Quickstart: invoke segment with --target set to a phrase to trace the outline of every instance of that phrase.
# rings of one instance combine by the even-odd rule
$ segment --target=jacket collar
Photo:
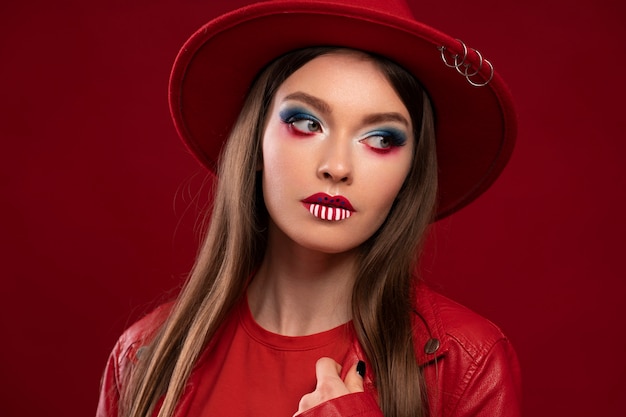
[[[426,284],[419,282],[416,287],[414,330],[414,339],[417,361],[420,366],[424,366],[437,359],[445,355],[449,347],[449,338],[444,328],[442,321],[436,294]]]

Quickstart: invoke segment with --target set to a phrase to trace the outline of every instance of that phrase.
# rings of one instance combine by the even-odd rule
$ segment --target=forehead
[[[389,83],[382,71],[375,63],[373,58],[361,52],[349,50],[338,50],[315,57],[293,73],[284,81],[281,87],[287,86],[290,87],[298,83],[303,82],[309,84],[316,85],[316,81],[325,82],[332,82],[337,80],[341,80],[345,83],[356,84],[364,78],[366,79],[380,81],[389,85]]]
[[[383,112],[394,111],[404,113],[408,118],[408,113],[402,101],[387,77],[372,57],[358,51],[340,50],[328,54],[322,55],[311,60],[296,71],[284,81],[277,91],[275,98],[279,101],[294,92],[300,91],[314,96],[326,101],[332,106],[349,106],[354,109],[372,112]]]

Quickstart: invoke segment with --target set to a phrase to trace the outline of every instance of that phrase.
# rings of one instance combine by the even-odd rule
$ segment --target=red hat
[[[415,20],[405,0],[361,0],[357,3],[352,0],[275,0],[251,4],[215,18],[194,33],[179,52],[171,73],[169,96],[171,113],[180,136],[194,155],[209,169],[214,170],[223,145],[240,111],[248,89],[258,71],[274,59],[290,51],[311,46],[340,46],[367,51],[387,57],[404,67],[420,81],[431,99],[435,111],[439,182],[438,219],[446,216],[473,201],[494,182],[508,161],[513,148],[516,132],[516,118],[509,90],[489,61],[476,50],[453,38]]]

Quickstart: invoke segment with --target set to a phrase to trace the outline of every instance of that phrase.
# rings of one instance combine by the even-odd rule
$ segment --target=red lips
[[[302,201],[306,209],[315,217],[322,220],[331,221],[341,221],[350,218],[354,210],[349,201],[345,197],[339,196],[333,196],[323,193],[317,193],[303,200]]]
[[[354,212],[355,211],[348,199],[342,196],[331,196],[327,194],[323,193],[317,193],[310,196],[301,201],[304,203],[311,204],[317,204],[330,207],[341,208]]]

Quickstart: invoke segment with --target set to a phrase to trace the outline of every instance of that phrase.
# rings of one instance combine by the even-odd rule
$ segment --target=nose
[[[351,141],[334,140],[327,137],[328,142],[322,153],[318,169],[318,177],[327,180],[334,182],[350,184],[353,179],[353,171],[351,149]]]

